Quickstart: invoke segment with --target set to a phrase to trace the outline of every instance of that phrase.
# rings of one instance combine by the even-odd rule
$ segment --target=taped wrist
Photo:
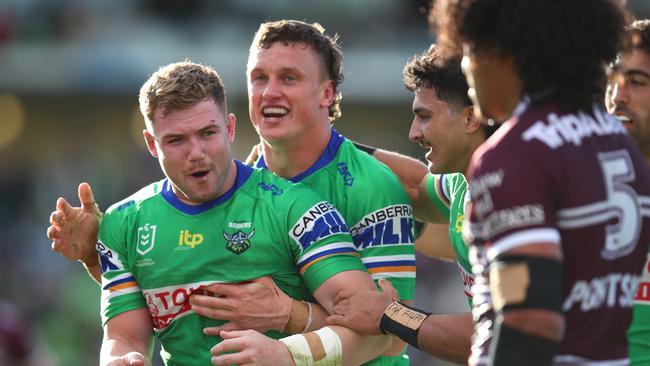
[[[431,313],[421,311],[398,302],[393,302],[385,310],[380,322],[380,330],[385,334],[393,334],[414,347],[419,348],[418,343],[418,335],[420,326]]]
[[[548,366],[553,364],[553,358],[559,351],[560,343],[544,338],[522,332],[502,324],[497,328],[490,353],[493,354],[493,365],[506,366]]]
[[[296,366],[338,366],[342,364],[342,344],[339,335],[327,326],[316,331],[303,334],[299,334],[280,339],[287,347],[293,358]]]
[[[363,151],[369,154],[369,155],[373,155],[377,148],[376,148],[366,145],[357,142],[353,142],[354,146],[358,149]]]
[[[292,300],[290,315],[286,325],[283,331],[287,333],[293,334],[297,334],[305,332],[308,329],[312,322],[312,313],[311,304],[307,302],[301,301]]]
[[[561,313],[562,299],[562,265],[559,260],[550,258],[516,255],[518,256],[505,256],[497,258],[490,266],[489,273],[490,291],[494,310],[498,312],[524,308],[533,309],[543,309]]]

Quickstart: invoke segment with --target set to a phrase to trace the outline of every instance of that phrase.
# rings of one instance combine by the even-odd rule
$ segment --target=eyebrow
[[[630,69],[626,70],[622,73],[626,76],[641,76],[650,79],[650,73],[646,72],[645,70],[637,69]]]
[[[213,128],[219,129],[221,128],[215,120],[210,120],[207,125],[197,130],[198,133],[201,133]],[[179,133],[181,134],[172,133],[168,134],[167,134],[160,137],[161,140],[168,140],[172,138],[175,138],[184,136],[187,134]]]

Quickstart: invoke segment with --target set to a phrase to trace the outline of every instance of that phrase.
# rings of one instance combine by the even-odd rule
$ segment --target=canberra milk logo
[[[138,254],[143,255],[150,251],[153,247],[155,243],[156,225],[152,225],[148,223],[143,226],[138,227],[138,240],[136,249]]]
[[[338,233],[347,232],[348,228],[344,220],[334,206],[330,202],[322,201],[313,206],[303,214],[294,225],[289,233],[290,237],[303,249],[305,249],[314,242]]]

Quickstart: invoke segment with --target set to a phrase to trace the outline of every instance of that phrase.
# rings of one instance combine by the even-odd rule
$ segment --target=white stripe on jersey
[[[390,279],[391,278],[415,278],[417,273],[413,272],[379,272],[377,273],[371,274],[372,279],[375,280],[386,278]]]
[[[572,366],[574,365],[579,366],[629,366],[629,358],[618,359],[610,360],[604,360],[598,361],[585,358],[573,355],[559,355],[554,358],[554,366],[563,366],[561,365]]]
[[[363,257],[362,260],[364,264],[370,263],[381,262],[399,261],[410,260],[415,260],[415,255],[413,254],[411,255],[403,255],[383,256]]]
[[[343,248],[350,248],[356,252],[356,248],[353,243],[349,242],[338,242],[334,243],[330,243],[306,252],[303,252],[303,255],[298,259],[298,263],[302,262],[306,259],[317,254],[330,250],[334,249]]]
[[[487,250],[487,257],[489,261],[493,261],[496,257],[505,252],[514,248],[525,245],[535,243],[551,243],[558,244],[562,241],[558,230],[554,228],[537,228],[516,232],[506,236],[494,242]]]

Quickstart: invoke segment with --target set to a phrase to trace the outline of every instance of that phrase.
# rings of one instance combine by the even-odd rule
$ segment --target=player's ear
[[[228,135],[230,143],[234,142],[235,133],[236,129],[236,117],[233,113],[229,113],[226,121],[227,125]]]
[[[326,80],[321,83],[320,97],[321,101],[321,106],[328,107],[332,105],[336,96],[336,92],[333,81],[331,80]]]
[[[145,142],[150,153],[153,157],[158,158],[158,155],[155,144],[155,138],[147,129],[143,129],[143,136],[145,140]]]
[[[474,107],[472,106],[468,106],[463,109],[462,114],[463,112],[463,117],[465,121],[465,129],[467,134],[471,134],[477,132],[481,127],[481,123],[479,119],[475,116]]]

